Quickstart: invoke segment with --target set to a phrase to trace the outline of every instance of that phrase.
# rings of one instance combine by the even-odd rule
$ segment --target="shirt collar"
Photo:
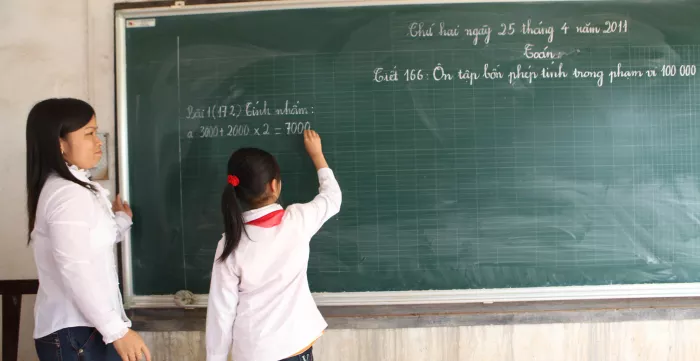
[[[74,165],[70,165],[66,163],[70,172],[79,180],[83,182],[90,184],[97,193],[98,197],[103,205],[107,210],[110,215],[114,216],[112,209],[112,204],[110,198],[110,191],[104,188],[98,183],[89,179],[91,175],[89,171],[80,168]]]
[[[70,171],[75,177],[81,181],[86,182],[91,182],[89,178],[91,176],[89,171],[87,170],[81,169],[74,165],[70,165],[66,163]]]
[[[282,206],[276,203],[275,203],[259,208],[247,211],[242,213],[244,224],[254,220],[262,217],[270,213],[275,211],[282,210]]]

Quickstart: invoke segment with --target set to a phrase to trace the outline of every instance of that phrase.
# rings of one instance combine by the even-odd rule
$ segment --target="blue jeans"
[[[40,361],[122,361],[112,344],[106,345],[103,341],[102,336],[95,328],[85,327],[74,327],[60,330],[42,338],[35,340],[35,346]]]

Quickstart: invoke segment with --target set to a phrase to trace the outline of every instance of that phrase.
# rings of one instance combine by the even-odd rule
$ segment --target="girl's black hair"
[[[274,156],[263,150],[255,148],[240,148],[232,154],[228,162],[227,175],[237,177],[239,181],[237,187],[227,182],[222,195],[221,208],[224,222],[225,234],[225,245],[219,261],[223,262],[238,246],[244,227],[244,223],[242,215],[243,207],[247,209],[256,207],[269,200],[270,196],[267,192],[267,185],[274,180],[280,180],[280,168]]]
[[[61,153],[59,138],[65,138],[68,134],[84,127],[95,114],[93,107],[81,100],[70,98],[62,98],[58,99],[48,99],[35,104],[28,114],[26,129],[26,180],[28,227],[28,242],[31,241],[31,233],[34,228],[39,197],[45,183],[51,173],[55,173],[64,178],[88,189],[94,191],[91,185],[76,178],[70,171]]]

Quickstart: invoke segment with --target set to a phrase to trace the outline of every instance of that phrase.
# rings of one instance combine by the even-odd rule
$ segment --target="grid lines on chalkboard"
[[[180,109],[183,185],[183,210],[213,208],[203,217],[191,217],[183,223],[185,266],[188,279],[201,278],[212,261],[206,257],[214,245],[200,246],[205,231],[217,236],[216,209],[226,157],[238,146],[260,146],[273,152],[283,165],[284,202],[308,200],[315,191],[315,174],[304,157],[298,134],[276,134],[267,138],[245,137],[188,138],[184,131],[205,126],[244,125],[288,132],[285,123],[309,120],[324,138],[324,149],[345,193],[342,212],[321,229],[312,243],[309,271],[312,283],[328,285],[329,280],[383,277],[399,282],[423,274],[425,283],[452,276],[476,286],[486,284],[499,274],[496,283],[517,285],[526,278],[562,272],[574,283],[602,268],[644,267],[649,273],[664,265],[692,261],[697,255],[698,220],[692,214],[699,201],[691,189],[696,171],[696,79],[692,77],[619,79],[598,88],[591,79],[566,79],[534,81],[482,81],[472,86],[463,82],[404,81],[404,71],[440,63],[447,69],[480,68],[488,57],[508,47],[484,49],[441,48],[403,49],[398,41],[387,51],[290,52],[268,56],[197,57],[191,52],[182,60],[182,104],[206,109],[246,102],[267,102],[272,109],[297,100],[314,111],[304,116],[271,116],[189,120],[186,109]],[[569,65],[611,71],[619,61],[628,69],[648,70],[656,53],[675,54],[676,65],[699,63],[698,45],[646,46],[602,44],[576,57]],[[384,84],[371,81],[374,67],[398,64],[400,81]],[[505,60],[500,69],[508,72],[519,60]],[[590,276],[606,282],[609,273]],[[557,280],[538,278],[544,284]],[[238,95],[229,94],[234,84]],[[533,274],[522,279],[517,273]]]

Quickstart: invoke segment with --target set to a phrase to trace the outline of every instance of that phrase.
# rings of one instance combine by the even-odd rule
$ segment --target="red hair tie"
[[[240,181],[238,177],[234,175],[228,175],[228,183],[235,187],[239,185]]]

